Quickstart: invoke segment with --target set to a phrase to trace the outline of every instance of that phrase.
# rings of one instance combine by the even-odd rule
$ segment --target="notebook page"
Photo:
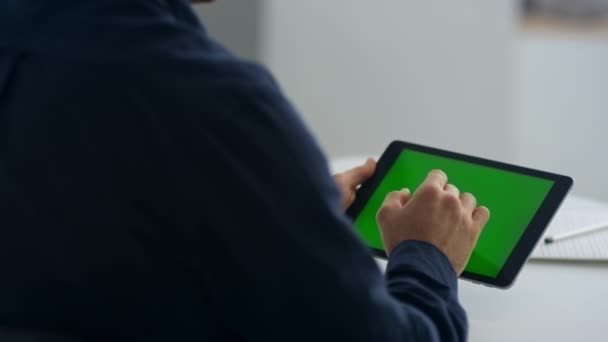
[[[608,261],[608,229],[552,243],[548,245],[544,243],[544,237],[561,233],[573,231],[592,226],[608,224],[608,204],[570,196],[564,203],[558,212],[534,251],[531,257],[533,259],[589,260],[595,260]]]

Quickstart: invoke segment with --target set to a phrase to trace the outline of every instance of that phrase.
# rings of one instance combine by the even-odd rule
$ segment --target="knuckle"
[[[460,206],[461,202],[459,198],[458,197],[451,194],[447,194],[449,195],[444,196],[443,201],[445,206],[446,206],[449,208],[457,208]]]
[[[439,169],[434,169],[430,171],[430,174],[436,174],[440,176],[448,178],[447,177],[446,173],[443,170]]]
[[[430,186],[425,186],[420,189],[420,195],[425,197],[428,198],[438,198],[441,193],[441,191],[438,187],[428,185]]]

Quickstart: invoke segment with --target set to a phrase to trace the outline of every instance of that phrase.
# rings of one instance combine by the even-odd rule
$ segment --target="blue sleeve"
[[[393,250],[388,261],[386,273],[388,291],[407,310],[420,317],[413,326],[412,333],[420,340],[465,341],[467,336],[467,321],[466,314],[458,302],[456,274],[446,256],[437,248],[429,243],[418,241],[404,241]]]
[[[153,100],[154,111],[174,113],[170,118],[161,118],[157,125],[167,132],[166,140],[180,157],[175,167],[183,168],[184,185],[168,194],[180,209],[180,216],[165,230],[138,232],[145,241],[191,272],[208,298],[211,310],[223,324],[227,334],[246,340],[307,341],[327,340],[348,341],[464,341],[466,337],[466,317],[457,300],[456,277],[446,257],[433,246],[419,242],[403,242],[391,255],[385,280],[366,248],[353,233],[351,224],[341,210],[339,196],[321,152],[291,107],[266,73],[254,66],[241,64],[237,73],[227,72],[223,77],[210,80],[185,64],[167,76],[171,81],[141,81],[131,92],[135,103]],[[162,93],[157,90],[158,84],[165,84]],[[218,68],[234,69],[221,64]]]

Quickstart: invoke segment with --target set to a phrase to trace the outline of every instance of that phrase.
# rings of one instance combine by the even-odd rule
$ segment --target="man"
[[[413,196],[407,189],[389,194],[377,217],[389,260],[385,279],[366,249],[356,237],[343,211],[353,200],[355,188],[375,171],[373,161],[336,177],[343,194],[328,173],[325,158],[269,74],[260,67],[236,58],[208,37],[185,0],[21,0],[0,2],[0,228],[0,326],[10,329],[45,331],[109,341],[237,341],[241,340],[278,341],[465,341],[468,323],[457,299],[457,275],[461,273],[490,212],[476,206],[474,196],[460,193],[443,172],[434,170]]]

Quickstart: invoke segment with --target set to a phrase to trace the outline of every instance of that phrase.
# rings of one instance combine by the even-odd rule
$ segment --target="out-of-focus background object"
[[[608,16],[608,1],[604,0],[523,0],[523,7],[527,16],[534,15],[549,18],[547,17],[559,18],[569,20],[587,21],[591,19],[606,19]]]

